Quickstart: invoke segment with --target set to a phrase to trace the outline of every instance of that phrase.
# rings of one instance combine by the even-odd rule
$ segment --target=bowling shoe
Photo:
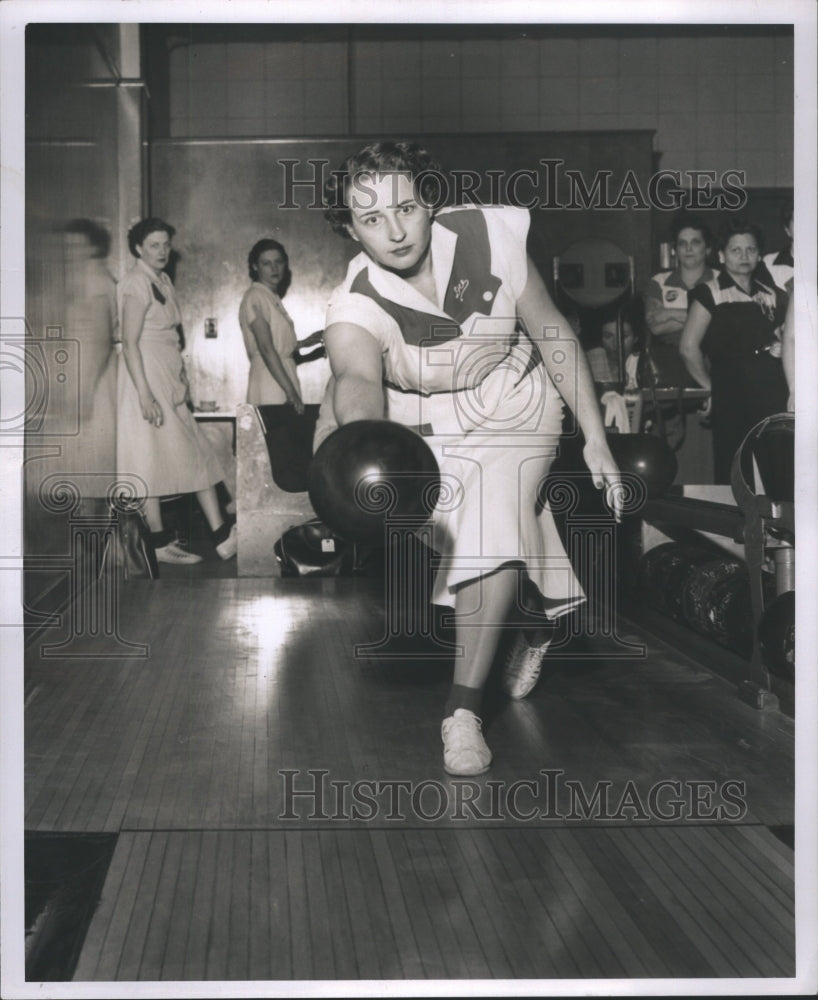
[[[161,563],[182,565],[187,564],[192,565],[202,561],[202,557],[194,553],[188,551],[182,548],[176,539],[166,545],[155,550],[155,554],[157,562]]]
[[[489,768],[492,760],[492,754],[483,737],[481,720],[467,709],[459,708],[454,711],[453,715],[443,720],[441,730],[444,747],[444,768],[448,774],[460,776],[470,776],[482,774]]]
[[[518,630],[506,658],[502,681],[503,690],[514,700],[519,700],[528,696],[535,686],[539,678],[544,657],[551,640],[536,646],[529,645],[522,631]]]
[[[231,528],[229,536],[222,542],[215,546],[218,554],[222,560],[227,560],[235,556],[237,552],[237,538],[236,525],[234,524]]]

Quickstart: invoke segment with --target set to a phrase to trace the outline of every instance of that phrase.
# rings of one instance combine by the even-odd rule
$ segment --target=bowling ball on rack
[[[682,618],[695,631],[710,638],[740,655],[749,655],[752,647],[753,625],[751,605],[749,577],[746,566],[742,561],[731,556],[720,555],[696,565],[686,578],[682,593]]]
[[[387,518],[396,523],[402,518],[408,526],[418,527],[428,520],[436,504],[440,486],[439,468],[433,452],[419,434],[405,426],[389,420],[361,420],[343,425],[326,438],[314,455],[308,472],[308,492],[316,515],[340,537],[349,541],[377,546],[385,544]]]
[[[670,541],[651,548],[643,557],[640,575],[640,589],[646,604],[678,621],[685,621],[684,597],[690,581],[697,572],[699,567],[713,560],[714,554],[711,547],[693,542],[680,542]]]
[[[670,612],[670,605],[672,588],[671,583],[674,574],[686,571],[687,563],[680,546],[674,542],[666,542],[651,548],[643,555],[640,565],[638,589],[649,606],[661,611]]]
[[[752,653],[754,629],[749,573],[741,572],[734,576],[723,579],[714,584],[709,596],[709,617],[712,639],[744,658],[749,659]]]

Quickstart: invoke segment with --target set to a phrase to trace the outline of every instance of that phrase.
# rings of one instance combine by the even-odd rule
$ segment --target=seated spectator
[[[619,320],[615,308],[599,312],[591,326],[591,345],[586,353],[593,378],[599,392],[603,393],[610,390],[620,391],[637,388],[637,367],[640,354],[644,346],[644,336],[638,317],[639,307],[635,300],[620,309]],[[620,362],[617,323],[621,323],[621,329],[623,345],[624,371],[620,372]]]
[[[587,357],[603,409],[606,428],[624,432],[652,431],[654,427],[673,450],[678,450],[684,440],[685,430],[684,416],[676,403],[653,404],[649,393],[642,393],[638,400],[633,400],[633,416],[628,415],[626,396],[640,390],[648,390],[659,386],[660,369],[651,347],[641,299],[637,297],[621,308],[618,320],[616,310],[603,311],[596,319],[596,336],[600,344],[588,348]],[[620,324],[623,343],[624,377],[619,376],[618,322]]]
[[[591,320],[591,345],[585,353],[604,413],[605,427],[624,433],[630,430],[625,398],[623,394],[640,388],[641,362],[644,345],[644,327],[641,315],[641,301],[634,300],[624,306],[601,311]],[[620,371],[620,357],[619,338],[621,332],[622,342],[622,361],[625,367]]]

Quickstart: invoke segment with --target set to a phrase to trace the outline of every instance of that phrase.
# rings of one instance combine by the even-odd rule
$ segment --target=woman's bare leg
[[[143,511],[145,519],[149,529],[153,533],[158,533],[163,531],[163,524],[160,501],[158,497],[146,497],[143,503]]]
[[[464,649],[456,661],[452,685],[446,705],[441,731],[444,747],[444,770],[453,775],[477,775],[487,770],[493,757],[483,737],[480,716],[484,688],[494,660],[503,627],[507,620],[518,585],[519,567],[510,564],[489,575],[464,585],[458,589],[455,599],[456,642]]]
[[[214,532],[220,528],[224,522],[221,511],[215,487],[211,486],[196,493],[197,498],[210,528]]]
[[[482,689],[488,678],[498,646],[503,625],[507,624],[509,613],[515,599],[518,584],[519,568],[510,564],[489,575],[465,584],[459,588],[455,596],[455,614],[456,642],[463,647],[463,654],[457,658],[453,680],[454,684],[473,689]]]

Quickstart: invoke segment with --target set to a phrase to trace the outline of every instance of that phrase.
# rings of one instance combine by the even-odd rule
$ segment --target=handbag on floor
[[[140,510],[136,507],[128,508],[118,502],[113,512],[111,523],[111,531],[107,539],[103,556],[101,573],[107,565],[125,580],[140,579],[157,579],[159,575],[158,565],[149,529]]]

